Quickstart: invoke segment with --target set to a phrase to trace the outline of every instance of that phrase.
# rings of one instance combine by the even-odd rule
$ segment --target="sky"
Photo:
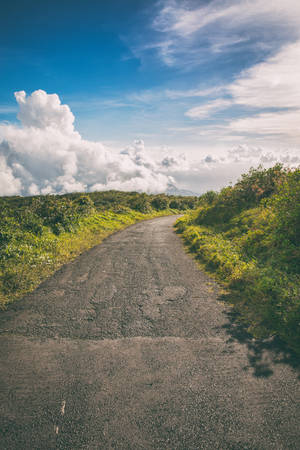
[[[296,0],[170,0],[51,0],[12,0],[1,5],[0,28],[0,195],[28,195],[112,189],[164,192],[172,186],[198,193],[220,188],[235,180],[245,171],[260,164],[268,168],[278,162],[292,166],[299,165],[300,158],[300,2]]]

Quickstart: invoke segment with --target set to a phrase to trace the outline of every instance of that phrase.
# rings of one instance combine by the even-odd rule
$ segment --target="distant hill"
[[[184,189],[178,189],[175,185],[171,184],[170,183],[166,192],[167,195],[184,196],[199,196],[199,194],[195,193],[195,192]]]

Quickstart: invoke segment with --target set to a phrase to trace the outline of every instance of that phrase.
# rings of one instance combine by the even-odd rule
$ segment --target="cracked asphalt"
[[[7,449],[227,449],[300,449],[299,410],[299,373],[294,359],[288,352],[267,342],[259,343],[241,333],[234,321],[229,307],[220,301],[220,291],[216,283],[200,270],[192,258],[185,252],[181,239],[174,233],[173,226],[176,217],[172,216],[139,223],[109,237],[100,245],[84,253],[73,262],[63,267],[31,294],[0,314],[0,388],[0,449]]]

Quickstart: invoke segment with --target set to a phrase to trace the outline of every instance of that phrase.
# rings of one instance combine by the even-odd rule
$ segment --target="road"
[[[230,308],[220,301],[220,291],[216,283],[199,270],[195,262],[185,251],[181,240],[173,231],[174,217],[165,217],[136,224],[107,238],[102,244],[84,253],[74,261],[61,269],[34,292],[1,314],[0,323],[1,329],[0,346],[1,426],[0,449],[216,449],[300,449],[299,410],[299,374],[293,357],[272,343],[254,341],[236,325]]]

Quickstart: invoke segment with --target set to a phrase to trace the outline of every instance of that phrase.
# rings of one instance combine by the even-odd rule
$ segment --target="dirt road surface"
[[[181,240],[173,231],[174,217],[166,217],[137,224],[108,238],[100,245],[83,254],[73,262],[65,266],[30,295],[1,314],[0,358],[1,416],[0,449],[7,449],[222,449],[300,449],[299,381],[296,362],[290,354],[271,343],[254,341],[235,325],[230,309],[217,299],[220,294],[217,285],[199,269],[194,261],[185,251]]]

